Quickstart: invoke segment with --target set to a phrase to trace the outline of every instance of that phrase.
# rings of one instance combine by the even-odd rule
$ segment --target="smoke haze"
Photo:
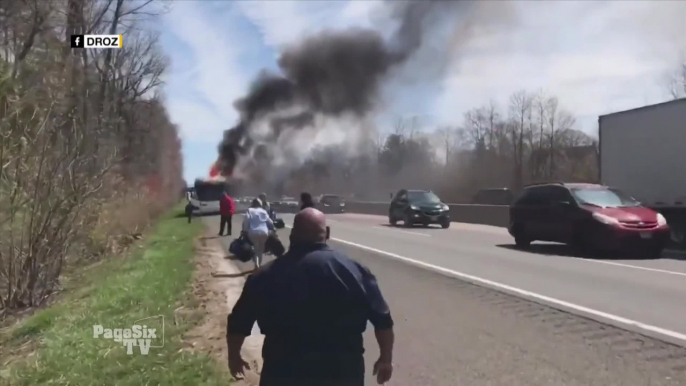
[[[327,146],[346,144],[352,157],[374,136],[370,115],[380,103],[380,89],[398,70],[419,52],[429,32],[448,26],[475,7],[476,2],[449,1],[395,2],[385,3],[398,27],[388,40],[375,30],[355,28],[341,31],[327,31],[308,37],[296,44],[285,48],[277,62],[282,73],[278,74],[263,71],[254,81],[245,97],[235,102],[235,108],[239,111],[240,123],[226,131],[219,147],[219,162],[223,175],[247,178],[256,183],[286,178],[288,171],[299,167],[314,149]],[[443,47],[447,51],[454,43],[454,38]]]

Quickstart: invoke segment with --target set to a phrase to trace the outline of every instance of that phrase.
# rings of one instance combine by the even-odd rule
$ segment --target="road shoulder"
[[[215,358],[223,368],[227,369],[228,351],[226,341],[226,324],[228,315],[240,296],[247,272],[239,269],[236,263],[228,257],[223,242],[223,238],[216,236],[214,228],[206,224],[206,231],[204,236],[196,240],[196,268],[193,283],[193,294],[205,313],[201,322],[186,335],[188,349],[208,354]],[[237,385],[257,386],[259,382],[259,373],[262,367],[261,351],[264,335],[252,335],[246,338],[242,351],[244,359],[250,364],[251,368],[246,374],[246,379],[233,383]]]

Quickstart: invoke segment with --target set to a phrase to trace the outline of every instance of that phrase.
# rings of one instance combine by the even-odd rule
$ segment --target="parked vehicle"
[[[276,209],[280,212],[290,213],[294,213],[298,211],[299,207],[299,202],[296,198],[287,196],[281,196],[279,200],[272,203]]]
[[[449,206],[442,202],[440,198],[431,191],[423,190],[410,190],[402,189],[392,199],[389,210],[389,223],[395,226],[398,221],[402,221],[405,227],[411,227],[415,224],[419,223],[427,226],[431,224],[440,224],[442,228],[449,228],[450,224],[450,211]]]
[[[686,98],[602,116],[599,117],[600,161],[600,179],[603,184],[615,187],[634,197],[644,205],[661,213],[666,219],[670,227],[673,244],[686,249],[686,163],[683,159],[686,148]]]
[[[517,246],[524,248],[534,241],[544,241],[565,243],[581,249],[622,250],[638,251],[648,257],[658,257],[669,240],[669,229],[666,219],[659,213],[646,207],[623,191],[601,185],[568,183],[544,183],[525,187],[510,208],[510,219],[509,232],[515,239]]]
[[[483,189],[479,190],[473,198],[471,204],[478,205],[510,205],[514,199],[514,195],[510,189],[506,188],[495,188],[493,189]]]
[[[345,213],[346,204],[345,200],[342,196],[330,194],[324,194],[317,199],[317,208],[326,213]]]

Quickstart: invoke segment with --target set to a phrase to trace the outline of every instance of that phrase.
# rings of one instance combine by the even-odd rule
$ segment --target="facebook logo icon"
[[[84,35],[71,35],[71,48],[83,48],[84,46]]]

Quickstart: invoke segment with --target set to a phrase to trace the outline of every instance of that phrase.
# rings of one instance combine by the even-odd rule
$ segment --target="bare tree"
[[[408,129],[408,124],[404,118],[400,116],[397,116],[394,121],[393,132],[393,134],[404,136],[406,133]]]
[[[127,3],[121,0],[45,0],[2,1],[0,4],[0,184],[0,309],[35,306],[59,288],[59,278],[65,264],[84,258],[94,258],[127,245],[130,235],[137,233],[162,211],[175,201],[182,185],[180,143],[176,127],[170,121],[163,104],[150,95],[161,85],[161,76],[166,67],[166,60],[160,53],[156,36],[142,29],[138,18],[152,15],[144,6],[150,2]],[[132,38],[125,48],[108,54],[101,51],[72,50],[63,43],[72,34],[125,31]]]
[[[523,90],[515,93],[510,97],[510,106],[509,110],[510,118],[510,129],[513,153],[513,164],[514,170],[513,183],[514,187],[518,189],[523,185],[524,169],[523,171],[525,155],[524,140],[530,132],[526,131],[530,128],[527,124],[532,110],[533,98],[527,91]]]
[[[444,152],[445,162],[445,167],[449,169],[457,140],[458,130],[449,126],[445,126],[438,129],[437,131],[441,139]]]

